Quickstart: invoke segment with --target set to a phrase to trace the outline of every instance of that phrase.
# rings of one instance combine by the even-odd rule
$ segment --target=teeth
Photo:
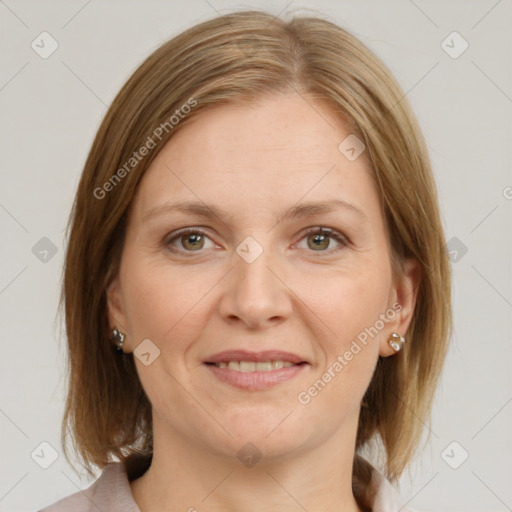
[[[239,370],[242,372],[254,372],[256,369],[256,364],[255,362],[251,362],[241,361],[239,364]]]
[[[228,363],[224,362],[215,363],[215,366],[221,368],[227,368],[232,370],[244,372],[265,371],[270,371],[283,368],[284,367],[290,367],[295,365],[289,361],[284,361],[278,360],[276,361],[253,362],[251,361],[229,361]]]

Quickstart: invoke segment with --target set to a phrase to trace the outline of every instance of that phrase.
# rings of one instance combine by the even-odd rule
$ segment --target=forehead
[[[252,105],[219,105],[200,113],[166,143],[149,168],[139,186],[134,208],[140,216],[156,204],[173,199],[194,199],[212,203],[237,205],[248,211],[250,205],[270,206],[271,202],[292,203],[304,198],[310,200],[335,198],[343,190],[352,196],[357,189],[362,197],[376,191],[370,166],[364,153],[354,161],[350,161],[339,150],[340,143],[351,134],[349,127],[326,103],[304,98],[295,93],[281,96],[269,96]]]
[[[192,152],[196,158],[201,158],[201,153],[209,156],[214,152],[219,156],[237,161],[241,156],[240,151],[247,156],[244,165],[252,154],[258,159],[283,158],[288,157],[290,152],[299,155],[329,157],[338,154],[338,146],[344,136],[350,133],[348,123],[334,113],[327,103],[291,93],[284,95],[270,95],[264,97],[254,104],[240,105],[228,104],[214,105],[197,115],[187,127],[176,134],[163,150],[172,151],[172,146],[180,145],[180,152],[187,156],[188,152]],[[201,151],[197,155],[198,143],[201,143]]]

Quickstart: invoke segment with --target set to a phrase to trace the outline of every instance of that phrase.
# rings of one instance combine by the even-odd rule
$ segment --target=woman
[[[70,496],[43,510],[161,511],[166,510],[383,511],[406,510],[393,486],[412,458],[431,410],[434,392],[446,353],[451,326],[450,273],[436,191],[425,143],[405,96],[381,61],[350,33],[321,18],[296,17],[287,23],[263,12],[247,11],[219,17],[193,27],[163,45],[145,60],[118,94],[101,125],[85,165],[72,212],[63,289],[70,362],[69,385],[62,436],[69,434],[90,475],[94,465],[104,470],[88,490]]]

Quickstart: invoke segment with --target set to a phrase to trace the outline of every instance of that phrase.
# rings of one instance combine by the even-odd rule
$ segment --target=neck
[[[221,453],[214,453],[190,439],[169,430],[162,420],[154,416],[153,427],[154,449],[151,465],[144,475],[130,483],[132,494],[142,512],[167,512],[182,511],[197,512],[202,510],[230,512],[240,511],[253,512],[269,509],[278,512],[288,512],[300,510],[334,512],[361,512],[352,492],[352,470],[357,420],[347,420],[337,432],[321,444],[299,450],[284,457],[262,457],[253,467],[245,466],[237,459]]]

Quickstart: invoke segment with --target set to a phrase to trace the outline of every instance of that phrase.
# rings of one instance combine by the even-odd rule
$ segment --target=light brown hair
[[[152,455],[151,406],[138,378],[132,354],[116,354],[109,340],[111,329],[107,321],[106,288],[118,272],[128,212],[140,180],[165,142],[206,108],[225,103],[245,104],[267,95],[297,91],[307,101],[314,99],[325,101],[366,145],[366,151],[379,187],[383,209],[389,229],[394,272],[398,272],[405,257],[417,258],[422,270],[415,311],[403,350],[393,357],[380,358],[361,407],[356,446],[358,454],[380,438],[385,454],[385,475],[396,481],[417,449],[425,422],[430,419],[433,396],[447,350],[451,327],[451,272],[445,246],[436,190],[425,142],[406,96],[382,62],[352,34],[322,17],[294,16],[289,22],[260,11],[245,11],[217,17],[190,28],[159,47],[135,71],[113,101],[99,129],[83,169],[68,225],[68,241],[61,301],[64,305],[69,354],[69,385],[62,427],[62,441],[67,458],[66,437],[69,432],[74,448],[89,473],[117,458],[130,464],[139,456]],[[193,97],[194,107],[161,137],[161,142],[115,183],[111,179],[156,130]],[[353,490],[360,503],[365,503],[370,469],[359,456],[354,457]],[[112,184],[101,199],[96,191],[108,182]]]

